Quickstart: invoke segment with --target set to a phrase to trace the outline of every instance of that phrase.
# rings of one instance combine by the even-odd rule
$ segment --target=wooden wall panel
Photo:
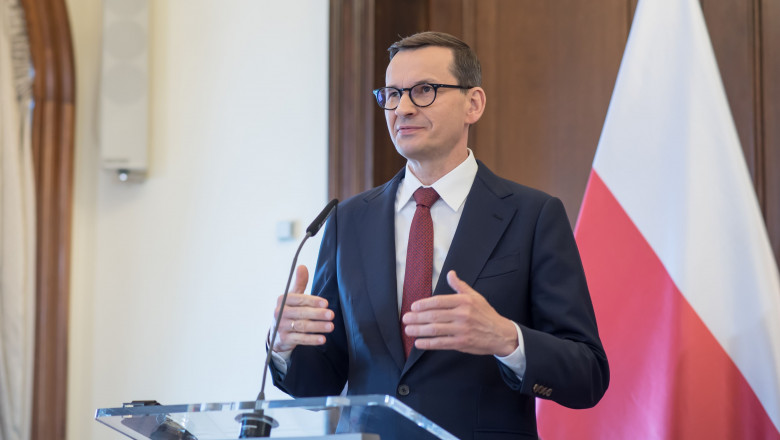
[[[405,160],[398,154],[389,136],[385,118],[384,111],[378,107],[371,93],[372,89],[385,85],[385,73],[389,58],[388,47],[393,43],[403,37],[427,30],[429,18],[428,2],[417,0],[376,0],[375,30],[375,51],[376,57],[372,60],[373,80],[371,88],[365,91],[372,104],[374,155],[372,164],[374,169],[373,186],[381,184],[393,177],[405,164]]]
[[[330,47],[329,104],[333,114],[339,116],[329,118],[329,196],[342,199],[355,194],[372,185],[373,173],[371,162],[373,155],[373,122],[370,95],[366,97],[366,90],[372,88],[373,72],[370,65],[364,61],[374,59],[373,38],[374,34],[373,19],[375,14],[372,1],[358,0],[330,0]]]
[[[476,156],[502,176],[543,190],[562,198],[573,225],[577,215],[624,48],[628,32],[629,4],[624,0],[603,0],[585,3],[575,0],[548,2],[529,0],[487,0],[480,3],[476,16],[475,49],[483,62],[484,80],[488,103],[484,117],[474,128],[475,140],[473,146]]]
[[[763,208],[767,227],[777,263],[780,263],[780,3],[776,0],[764,0],[759,2],[761,38],[759,42],[761,46],[759,69],[762,79],[760,92],[762,121],[764,186]]]
[[[557,0],[553,2],[533,0],[427,0],[411,1],[373,0],[376,7],[375,59],[363,60],[363,67],[374,71],[374,86],[382,83],[387,60],[385,49],[392,41],[421,30],[440,30],[459,36],[476,50],[483,64],[487,106],[484,117],[471,131],[470,144],[477,156],[502,176],[545,190],[561,198],[574,224],[638,0]],[[776,256],[780,256],[780,83],[780,7],[776,0],[700,0],[742,146],[762,208]],[[383,114],[375,113],[370,149],[373,153],[373,184],[383,183],[403,165],[387,135]]]

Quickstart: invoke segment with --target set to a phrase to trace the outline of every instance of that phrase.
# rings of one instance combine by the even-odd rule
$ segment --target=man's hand
[[[456,293],[449,295],[438,295],[416,301],[411,307],[411,311],[402,317],[408,335],[416,337],[415,346],[420,349],[435,350],[454,350],[474,354],[486,354],[504,356],[511,354],[518,346],[517,330],[512,321],[502,316],[488,303],[484,297],[459,278],[453,270],[447,274],[447,281]]]
[[[287,298],[273,351],[278,352],[291,351],[298,345],[321,345],[325,343],[325,337],[322,333],[331,333],[335,327],[332,322],[335,313],[327,308],[328,304],[327,300],[317,296],[307,295],[303,293],[308,282],[308,269],[302,265],[296,268],[295,279]],[[277,299],[277,305],[274,312],[274,317],[278,316],[282,295]]]

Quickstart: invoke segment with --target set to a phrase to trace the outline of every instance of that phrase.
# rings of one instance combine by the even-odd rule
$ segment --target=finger
[[[314,307],[286,307],[283,314],[282,319],[287,321],[296,320],[327,321],[332,321],[334,318],[334,314],[332,310],[326,308]]]
[[[415,345],[418,349],[429,350],[455,350],[467,353],[476,354],[494,354],[491,347],[486,347],[481,337],[468,334],[453,334],[430,337],[417,337],[415,340]]]
[[[289,338],[294,340],[295,345],[323,345],[326,341],[326,336],[319,334],[310,334],[296,333],[294,334],[290,334]]]
[[[431,323],[437,323],[450,322],[463,319],[459,310],[456,306],[448,307],[430,307],[429,309],[427,304],[421,304],[416,307],[420,311],[410,311],[403,315],[402,320],[403,323],[409,325],[413,324],[420,325]]]
[[[308,281],[309,276],[307,267],[304,265],[299,265],[296,269],[295,273],[295,277],[292,288],[290,292],[298,293],[302,293],[305,291]]]
[[[280,332],[280,336],[274,345],[274,351],[278,352],[291,350],[298,345],[323,345],[326,341],[326,336],[319,334],[289,333],[282,334]]]
[[[438,323],[434,324],[412,324],[406,325],[404,330],[407,335],[415,337],[424,337],[428,338],[432,337],[451,336],[458,334],[461,329],[459,326],[449,323]]]
[[[468,352],[469,351],[463,349],[462,338],[454,336],[439,336],[441,337],[425,338],[419,338],[415,339],[415,345],[418,349],[427,350],[460,350]]]
[[[450,287],[457,293],[469,293],[475,291],[467,283],[463,281],[459,278],[454,270],[450,270],[447,275],[447,280]]]
[[[328,306],[328,301],[324,298],[317,296],[309,295],[301,293],[289,293],[287,298],[285,307],[289,306],[296,307],[309,307],[324,308]],[[283,296],[279,296],[277,303],[277,308],[281,301]]]
[[[291,319],[282,321],[282,325],[288,333],[328,333],[332,332],[334,328],[334,324],[329,321],[322,321],[301,319],[300,320]]]
[[[460,296],[451,294],[447,294],[445,295],[437,295],[422,299],[415,302],[411,305],[411,311],[416,312],[421,312],[429,310],[441,310],[455,308],[464,303],[464,298]]]

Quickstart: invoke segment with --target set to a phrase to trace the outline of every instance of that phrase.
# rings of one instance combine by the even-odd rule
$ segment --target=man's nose
[[[410,95],[410,91],[406,91],[406,93],[403,93],[400,98],[399,103],[395,111],[397,115],[408,115],[414,113],[417,109],[416,105],[412,101]]]

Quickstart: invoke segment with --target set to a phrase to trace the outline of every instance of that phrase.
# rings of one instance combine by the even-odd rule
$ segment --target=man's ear
[[[475,87],[467,90],[467,99],[468,105],[466,119],[467,124],[474,124],[480,119],[485,109],[486,101],[486,95],[484,91],[481,87]]]

